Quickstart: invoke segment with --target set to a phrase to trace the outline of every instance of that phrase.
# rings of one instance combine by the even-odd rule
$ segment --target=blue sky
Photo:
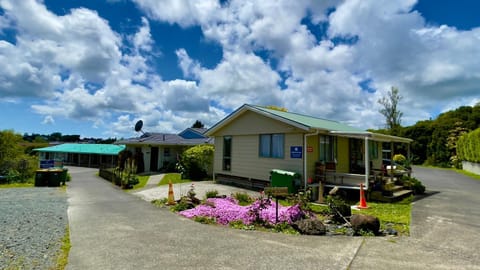
[[[78,134],[84,137],[128,137],[137,136],[133,129],[135,122],[142,118],[145,131],[178,132],[200,120],[209,127],[244,103],[282,106],[291,111],[336,120],[365,129],[383,127],[384,123],[377,100],[393,86],[398,87],[403,98],[400,105],[403,125],[435,117],[440,113],[464,105],[473,105],[480,102],[480,16],[480,5],[477,1],[459,0],[454,1],[414,0],[397,1],[385,0],[272,1],[260,0],[243,1],[133,0],[82,1],[44,0],[0,0],[0,130],[12,129],[19,133],[49,133]]]

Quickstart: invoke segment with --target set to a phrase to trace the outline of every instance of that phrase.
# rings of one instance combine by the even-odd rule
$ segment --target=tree
[[[201,121],[197,120],[196,120],[194,124],[193,123],[192,128],[204,128],[204,125]]]
[[[21,144],[23,141],[22,135],[16,133],[12,130],[0,131],[0,175],[7,175],[7,182],[21,182],[26,181],[32,177],[38,164],[38,158],[24,154],[24,150]]]
[[[387,93],[387,96],[383,96],[382,98],[378,100],[378,103],[384,107],[378,112],[385,116],[386,120],[386,126],[392,134],[395,134],[398,128],[402,126],[400,125],[401,121],[401,118],[404,114],[398,110],[398,103],[403,98],[399,94],[398,88],[392,86],[390,92]]]

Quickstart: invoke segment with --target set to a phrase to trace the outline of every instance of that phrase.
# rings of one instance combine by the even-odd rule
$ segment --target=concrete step
[[[398,190],[400,191],[393,192],[393,196],[391,197],[398,198],[405,197],[411,194],[412,194],[412,190]]]
[[[403,186],[395,185],[394,187],[389,190],[394,193],[400,191],[404,190],[404,187]]]

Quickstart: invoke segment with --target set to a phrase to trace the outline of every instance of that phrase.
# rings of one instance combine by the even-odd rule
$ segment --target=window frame
[[[223,145],[222,164],[222,170],[225,171],[231,171],[232,149],[232,143],[233,139],[232,136],[223,136]],[[227,148],[228,145],[228,151],[226,150]],[[228,142],[228,143],[225,142],[229,141]]]
[[[258,154],[260,158],[267,158],[284,159],[285,155],[285,133],[273,133],[271,134],[259,134],[259,150]]]
[[[319,135],[319,160],[323,162],[336,162],[338,147],[338,143],[337,138],[336,136],[326,135]]]

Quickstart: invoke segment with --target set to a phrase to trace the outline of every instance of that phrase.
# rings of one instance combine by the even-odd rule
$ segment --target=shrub
[[[218,191],[216,190],[209,190],[207,191],[206,192],[205,196],[208,200],[208,198],[214,198],[218,196]]]
[[[412,190],[413,192],[413,194],[417,195],[424,194],[426,189],[426,188],[422,183],[421,181],[413,177],[411,177],[404,175],[401,179],[401,181],[400,181],[403,185],[403,186],[408,188]]]
[[[405,156],[401,154],[396,154],[395,156],[394,154],[393,160],[398,163],[403,164],[405,164],[403,163],[407,160]]]
[[[205,178],[210,170],[211,165],[213,161],[214,146],[209,144],[203,144],[192,147],[188,149],[182,154],[181,159],[181,163],[185,169],[185,173],[190,179],[195,180],[201,180]]]
[[[179,212],[184,211],[190,209],[189,206],[189,204],[185,201],[187,200],[181,199],[178,203],[171,207],[171,211],[175,212]]]
[[[243,192],[237,192],[233,194],[233,198],[235,198],[238,202],[239,205],[245,206],[250,204],[254,201],[252,197],[250,197],[247,193]]]
[[[203,216],[196,216],[195,218],[194,216],[194,221],[205,224],[216,224],[216,222],[215,218]]]

